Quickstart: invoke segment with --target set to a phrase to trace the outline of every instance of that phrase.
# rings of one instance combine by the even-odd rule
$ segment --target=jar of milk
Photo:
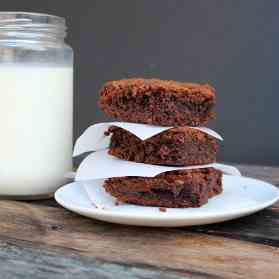
[[[60,185],[66,182],[64,177],[65,173],[72,170],[72,134],[73,112],[73,51],[64,41],[66,34],[65,20],[59,17],[45,14],[18,12],[0,12],[0,128],[1,132],[0,139],[0,197],[15,199],[36,199],[50,197]]]

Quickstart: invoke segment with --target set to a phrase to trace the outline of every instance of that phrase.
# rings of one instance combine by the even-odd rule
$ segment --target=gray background
[[[66,17],[69,29],[68,40],[75,51],[75,138],[90,124],[107,119],[96,105],[99,89],[104,81],[129,77],[154,77],[212,84],[217,89],[218,104],[216,109],[217,119],[210,124],[226,138],[221,147],[220,159],[227,161],[267,164],[279,164],[279,145],[278,112],[279,96],[278,92],[279,82],[278,74],[279,24],[279,1],[247,0],[217,0],[203,1],[163,0],[75,1],[63,0],[57,1],[35,0],[31,1],[9,0],[0,2],[0,10],[19,10],[50,13]]]

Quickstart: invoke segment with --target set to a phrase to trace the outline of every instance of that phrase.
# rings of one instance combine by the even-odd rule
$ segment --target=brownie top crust
[[[135,94],[139,93],[156,92],[158,91],[163,92],[173,92],[183,94],[195,94],[202,98],[215,98],[215,89],[211,86],[207,84],[203,84],[182,82],[170,80],[151,79],[135,78],[129,79],[123,79],[115,81],[110,81],[106,82],[101,90],[101,96],[108,93],[113,94],[113,93],[117,94],[117,92],[129,89]],[[203,95],[199,95],[200,92]]]

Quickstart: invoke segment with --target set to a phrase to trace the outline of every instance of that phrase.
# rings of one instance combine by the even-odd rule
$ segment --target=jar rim
[[[61,24],[65,24],[65,18],[55,15],[44,13],[31,12],[15,11],[1,11],[0,14],[0,21],[5,20],[13,20],[17,21],[22,18],[22,21],[27,20],[25,21],[30,20],[30,23],[40,23]]]
[[[2,39],[12,38],[17,39],[28,39],[32,38],[35,39],[39,39],[60,40],[65,38],[66,34],[66,22],[64,18],[59,16],[42,13],[29,12],[11,11],[0,11],[0,34]]]

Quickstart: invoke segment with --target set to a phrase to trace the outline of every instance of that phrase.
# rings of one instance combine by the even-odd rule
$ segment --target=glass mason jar
[[[1,131],[0,142],[0,198],[19,199],[37,199],[50,197],[60,185],[66,182],[65,173],[72,170],[73,80],[73,51],[64,41],[66,34],[65,20],[59,17],[45,14],[18,12],[0,12],[0,127]]]

